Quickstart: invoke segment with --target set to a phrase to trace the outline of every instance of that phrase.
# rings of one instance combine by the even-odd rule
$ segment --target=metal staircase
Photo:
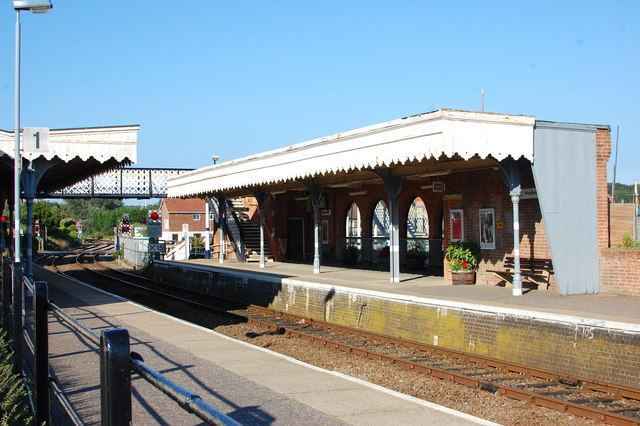
[[[231,199],[231,209],[235,214],[238,220],[245,249],[245,260],[248,262],[258,262],[260,259],[260,225],[251,221],[247,212],[249,210],[244,205],[244,198]],[[265,238],[264,249],[265,261],[272,261],[273,259],[270,243]]]

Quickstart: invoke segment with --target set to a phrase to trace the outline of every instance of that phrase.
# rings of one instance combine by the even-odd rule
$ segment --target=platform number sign
[[[49,152],[49,128],[39,127],[24,127],[23,130],[23,147],[25,153],[34,152]]]
[[[153,238],[160,238],[162,235],[162,225],[161,227],[162,221],[161,212],[157,210],[149,210],[147,214],[147,231],[148,237]]]

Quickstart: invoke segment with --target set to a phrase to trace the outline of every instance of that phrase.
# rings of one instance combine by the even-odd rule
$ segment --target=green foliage
[[[447,265],[452,271],[469,270],[475,270],[481,257],[481,253],[478,245],[472,242],[457,241],[450,244],[445,251],[445,257],[448,261]]]
[[[9,348],[9,343],[5,332],[0,329],[0,426],[21,424],[22,425],[30,425],[35,424],[34,419],[29,410],[26,402],[27,392],[19,375],[13,373],[12,368],[12,353]]]
[[[614,203],[633,203],[634,193],[634,185],[627,185],[619,183],[616,183],[615,188],[615,198]],[[612,192],[612,183],[608,183],[608,193],[611,194]]]
[[[620,248],[640,248],[640,241],[635,241],[630,233],[623,233],[622,243],[617,246]]]

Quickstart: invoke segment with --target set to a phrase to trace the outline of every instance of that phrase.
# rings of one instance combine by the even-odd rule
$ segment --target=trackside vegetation
[[[12,371],[12,353],[8,339],[4,330],[0,328],[0,426],[25,425],[31,425],[35,424],[35,419],[29,409],[27,402],[27,392],[22,381],[19,376]]]
[[[125,206],[121,200],[105,199],[70,199],[62,203],[43,201],[38,201],[33,204],[33,219],[39,221],[40,236],[44,237],[46,232],[47,239],[45,249],[63,249],[78,244],[79,230],[78,224],[82,223],[82,238],[108,238],[113,235],[113,231],[124,214],[129,214],[131,226],[145,226],[147,210],[158,208],[158,204],[146,206]],[[21,225],[26,228],[26,209],[21,209]],[[5,217],[9,215],[8,205],[4,213]],[[32,247],[39,247],[35,243]]]

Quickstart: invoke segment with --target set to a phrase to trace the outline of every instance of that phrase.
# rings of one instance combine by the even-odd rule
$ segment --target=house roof
[[[187,198],[183,199],[177,198],[166,198],[160,203],[166,207],[169,214],[178,214],[182,213],[187,214],[198,214],[196,213],[205,214],[205,201],[200,198]]]
[[[486,159],[502,160],[508,157],[533,160],[533,132],[535,117],[449,110],[439,110],[432,112],[399,119],[325,137],[267,152],[205,167],[169,180],[168,193],[170,197],[181,197],[205,194],[240,191],[244,188],[274,186],[313,177],[341,176],[376,169],[418,164],[414,174],[427,173],[443,166],[437,162],[442,158],[458,161],[457,167],[471,167],[470,158],[486,167]]]

